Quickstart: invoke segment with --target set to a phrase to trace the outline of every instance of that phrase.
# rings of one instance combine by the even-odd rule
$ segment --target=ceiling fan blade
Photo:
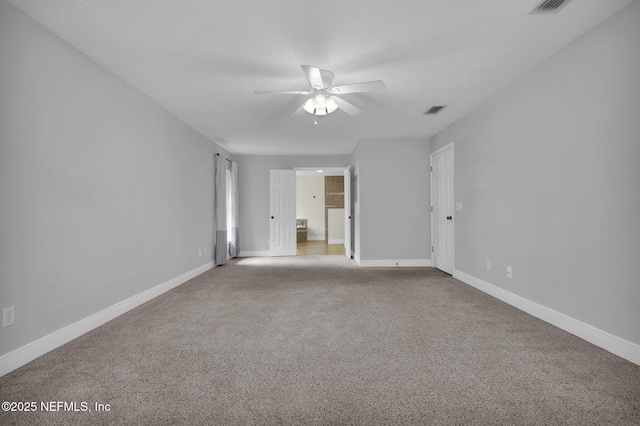
[[[324,87],[324,85],[320,71],[318,67],[306,65],[300,65],[306,77],[310,84],[314,88],[320,88],[320,89]]]
[[[293,112],[291,116],[294,117],[298,117],[302,116],[305,111],[304,111],[303,107],[305,104],[304,102],[302,105]]]
[[[380,80],[375,81],[365,82],[333,87],[331,90],[332,93],[337,94],[358,93],[365,92],[380,91],[385,90],[386,86],[384,82]]]
[[[363,111],[350,103],[342,99],[335,96],[331,96],[330,98],[334,100],[340,109],[344,111],[346,113],[352,116],[356,116],[362,113]]]
[[[306,95],[312,93],[309,91],[254,91],[254,94],[282,94],[301,95]]]

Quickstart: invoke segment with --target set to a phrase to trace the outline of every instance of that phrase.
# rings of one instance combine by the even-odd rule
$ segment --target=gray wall
[[[435,150],[452,141],[455,145],[455,199],[463,203],[464,211],[456,212],[455,237],[455,268],[464,272],[640,345],[640,223],[637,215],[640,210],[640,32],[640,2],[634,2],[617,14],[577,40],[521,79],[433,138],[431,149]],[[513,279],[506,279],[505,265],[513,266]],[[486,271],[485,260],[493,261],[492,271]]]
[[[430,259],[429,166],[429,142],[425,140],[403,140],[381,139],[360,141],[352,154],[357,190],[357,200],[354,204],[355,235],[354,248],[356,259],[365,260],[423,260]]]
[[[236,156],[239,166],[239,174],[240,248],[241,252],[262,252],[270,250],[267,241],[269,234],[269,169],[292,169],[296,167],[345,167],[350,164],[350,156],[346,155],[325,156],[321,155],[304,156],[299,154],[289,156]]]
[[[0,355],[6,353],[134,295],[211,261],[213,192],[213,153],[223,151],[149,99],[74,49],[11,5],[0,0],[0,263],[0,306],[16,306],[16,325],[0,330]],[[208,247],[208,255],[199,257],[197,249]]]

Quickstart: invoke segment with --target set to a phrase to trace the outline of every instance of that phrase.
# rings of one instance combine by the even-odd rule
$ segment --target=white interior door
[[[296,174],[294,170],[270,170],[270,254],[273,256],[283,256],[296,255],[296,189],[295,185],[296,179]]]
[[[433,266],[453,275],[454,251],[454,168],[453,164],[454,158],[454,152],[453,145],[451,144],[431,155],[432,209],[432,258]]]
[[[344,174],[344,205],[345,224],[344,241],[345,253],[348,258],[352,258],[351,237],[351,203],[350,199],[351,177],[350,167],[346,167]]]

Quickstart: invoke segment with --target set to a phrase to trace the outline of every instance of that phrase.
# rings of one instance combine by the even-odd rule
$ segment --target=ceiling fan
[[[291,115],[300,116],[305,111],[316,116],[320,116],[329,114],[339,109],[352,116],[356,116],[363,112],[362,110],[335,95],[378,91],[385,90],[386,86],[382,80],[357,83],[333,87],[332,83],[335,76],[333,72],[313,66],[305,65],[300,65],[310,85],[309,90],[297,91],[255,91],[254,94],[279,94],[302,95],[312,95]]]

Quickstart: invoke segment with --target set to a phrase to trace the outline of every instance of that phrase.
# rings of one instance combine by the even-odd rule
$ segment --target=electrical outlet
[[[205,246],[204,251],[205,255],[207,253],[207,249]]]
[[[507,276],[508,278],[512,278],[512,268],[511,266],[507,266],[506,270],[507,272]]]
[[[15,308],[16,307],[12,306],[10,307],[4,308],[2,314],[2,328],[13,325],[15,321]]]
[[[198,254],[199,252],[199,256],[202,256],[202,249],[199,249]]]
[[[491,270],[491,263],[488,259],[486,262],[486,270],[489,271]]]

